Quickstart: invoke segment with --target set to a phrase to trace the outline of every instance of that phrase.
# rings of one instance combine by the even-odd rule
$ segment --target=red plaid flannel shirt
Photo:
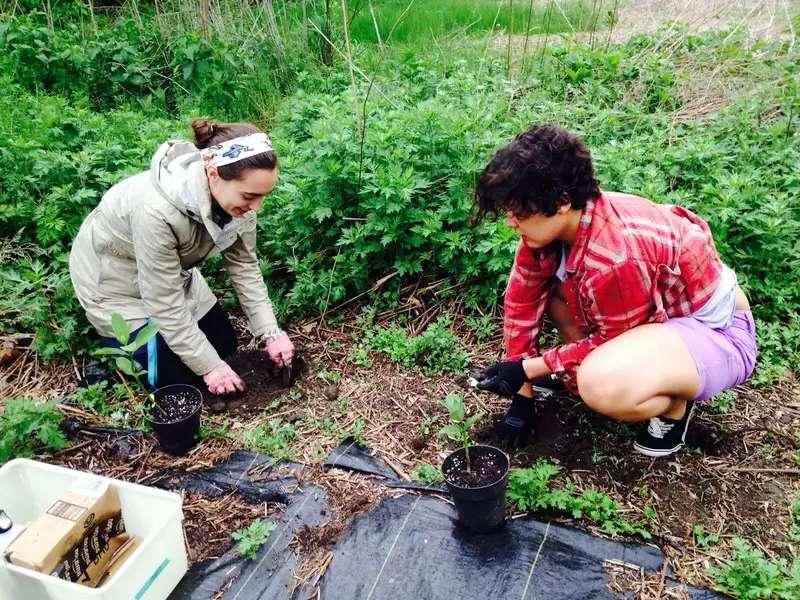
[[[670,318],[687,316],[698,310],[713,295],[722,266],[707,224],[692,212],[677,206],[659,205],[632,195],[604,192],[596,199],[588,202],[582,214],[575,242],[571,247],[566,263],[567,276],[564,287],[568,306],[576,322],[586,335],[583,339],[544,351],[542,356],[549,369],[560,377],[573,392],[577,392],[576,369],[590,352],[606,341],[640,324],[665,321]],[[538,339],[548,302],[559,282],[555,275],[561,259],[561,243],[557,242],[542,250],[534,251],[521,242],[517,249],[504,300],[504,344],[507,359],[539,355]]]

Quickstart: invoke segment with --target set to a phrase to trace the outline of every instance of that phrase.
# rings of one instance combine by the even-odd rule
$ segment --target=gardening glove
[[[280,368],[291,368],[294,351],[294,345],[288,336],[284,331],[267,342],[266,350],[271,360]]]
[[[510,398],[514,396],[528,379],[522,366],[523,358],[512,361],[505,361],[497,363],[489,367],[476,376],[477,384],[476,388],[487,391],[490,391],[502,396]]]
[[[497,442],[511,449],[524,446],[528,439],[533,434],[534,420],[534,400],[515,393],[512,399],[511,405],[501,419],[496,422],[494,428],[494,436]]]
[[[237,391],[244,391],[245,387],[243,380],[239,377],[227,363],[223,361],[202,377],[207,386],[211,394],[225,394]]]

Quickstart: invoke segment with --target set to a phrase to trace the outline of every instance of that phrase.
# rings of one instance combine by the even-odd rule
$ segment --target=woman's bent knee
[[[577,376],[578,392],[583,401],[594,411],[613,418],[626,412],[628,394],[624,385],[620,384],[616,377],[612,376],[600,366],[590,361],[578,367]]]

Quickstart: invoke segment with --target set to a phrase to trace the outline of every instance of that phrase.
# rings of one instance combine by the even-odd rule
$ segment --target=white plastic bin
[[[125,561],[118,571],[100,587],[93,589],[13,565],[0,558],[0,600],[165,600],[188,569],[182,529],[182,499],[177,494],[104,477],[113,483],[119,492],[123,518],[128,532],[140,538],[142,542]],[[27,523],[46,511],[56,499],[78,481],[98,480],[99,476],[25,459],[15,459],[0,467],[0,505],[16,523]]]

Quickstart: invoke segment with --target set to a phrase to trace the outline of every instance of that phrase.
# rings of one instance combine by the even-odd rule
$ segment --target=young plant
[[[139,330],[135,338],[131,342],[131,328],[120,314],[113,312],[111,320],[112,328],[116,339],[120,344],[119,348],[112,347],[99,349],[93,353],[97,356],[104,356],[114,360],[114,364],[119,371],[133,379],[138,387],[139,392],[148,397],[152,404],[153,398],[148,389],[142,380],[142,376],[146,375],[147,371],[139,368],[134,358],[136,351],[146,344],[157,332],[157,327],[150,322]]]
[[[276,528],[276,524],[272,521],[266,521],[258,519],[251,523],[248,527],[240,529],[232,533],[232,539],[237,542],[237,551],[243,556],[251,560],[256,558],[258,551],[265,542],[272,531]]]
[[[734,538],[732,542],[733,549],[731,558],[719,567],[710,567],[709,572],[714,577],[718,589],[737,598],[753,599],[762,598],[770,598],[787,599],[800,597],[800,563],[795,559],[791,568],[783,558],[773,561],[766,558],[761,550],[752,547],[742,538]]]
[[[443,482],[443,477],[440,470],[428,464],[421,464],[416,467],[410,472],[410,476],[415,480],[420,481],[429,485],[436,485]]]
[[[471,467],[468,447],[472,444],[469,431],[484,414],[480,411],[467,418],[462,395],[456,394],[451,394],[443,399],[441,403],[448,411],[450,423],[442,428],[439,433],[440,438],[448,438],[459,443],[463,446],[465,454],[465,461],[466,471],[470,473]]]

